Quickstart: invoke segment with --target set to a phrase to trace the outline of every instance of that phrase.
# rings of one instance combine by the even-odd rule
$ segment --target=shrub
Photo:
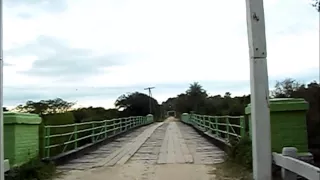
[[[8,180],[33,180],[35,179],[40,180],[44,180],[49,179],[55,175],[56,170],[55,165],[51,162],[46,163],[42,162],[38,159],[34,159],[19,167],[14,168],[5,174],[5,179]]]
[[[228,160],[230,160],[238,164],[240,164],[246,167],[247,168],[252,169],[252,143],[250,138],[248,137],[250,136],[245,136],[238,140],[232,140],[230,141],[231,145],[230,149],[228,151]]]

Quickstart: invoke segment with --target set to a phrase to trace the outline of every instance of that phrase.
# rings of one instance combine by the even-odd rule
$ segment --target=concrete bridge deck
[[[102,180],[106,179],[115,180],[215,180],[214,175],[209,173],[214,169],[214,164],[223,162],[224,158],[224,152],[200,135],[191,127],[176,121],[172,118],[168,118],[165,122],[153,124],[137,129],[130,133],[112,142],[102,146],[95,150],[81,157],[68,162],[68,163],[58,167],[62,174],[56,179],[71,180]]]

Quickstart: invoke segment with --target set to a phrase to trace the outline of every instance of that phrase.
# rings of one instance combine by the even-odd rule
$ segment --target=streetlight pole
[[[0,0],[0,41],[0,180],[4,180],[4,144],[3,140],[4,138],[3,117],[3,2],[4,1]]]
[[[143,90],[148,90],[149,94],[149,112],[151,115],[152,111],[151,100],[152,96],[151,89],[154,89],[156,87],[148,87]]]
[[[267,52],[266,43],[265,24],[264,13],[263,0],[246,0],[247,27],[249,47],[250,57],[250,84],[251,94],[252,140],[253,171],[253,180],[272,180],[272,175],[271,171],[272,163],[270,125],[269,93],[267,62]]]

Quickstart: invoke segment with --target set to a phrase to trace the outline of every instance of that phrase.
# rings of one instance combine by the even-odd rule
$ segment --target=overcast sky
[[[212,0],[61,0],[4,0],[4,104],[8,107],[12,107],[30,100],[39,100],[60,97],[67,100],[75,101],[82,106],[97,106],[112,107],[117,97],[124,93],[136,91],[146,92],[142,89],[148,86],[155,86],[153,96],[160,102],[186,90],[190,83],[198,80],[211,95],[220,94],[229,91],[233,95],[249,94],[249,60],[246,24],[245,1],[241,0],[216,1]],[[305,83],[314,80],[319,80],[319,14],[310,4],[310,0],[264,0],[265,8],[268,55],[268,64],[270,87],[274,84],[275,80],[281,80],[287,77],[291,77]]]

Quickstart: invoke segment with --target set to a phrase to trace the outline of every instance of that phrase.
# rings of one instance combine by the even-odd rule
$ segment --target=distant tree
[[[8,112],[9,110],[5,107],[3,107],[3,112]]]
[[[191,103],[189,98],[187,94],[186,93],[182,93],[180,94],[179,94],[175,100],[174,110],[177,111],[177,114],[186,113],[190,113],[190,111],[193,111],[193,104]]]
[[[115,105],[119,110],[122,109],[121,116],[144,116],[148,114],[149,114],[149,96],[145,94],[137,92],[133,92],[135,93],[124,94],[122,95],[116,100]],[[153,115],[159,117],[160,115],[160,107],[157,101],[153,98],[151,98],[152,112]]]
[[[189,113],[192,111],[199,114],[214,115],[243,115],[245,106],[250,102],[250,96],[246,96],[236,97],[232,98],[230,92],[226,92],[223,97],[220,95],[210,96],[209,97],[207,93],[199,83],[195,82],[195,83],[190,84],[189,88],[187,89],[185,93],[180,94],[176,97],[170,98],[162,104],[165,107],[169,105],[169,104],[173,104],[172,109],[176,111],[178,115],[185,112]]]
[[[276,98],[289,98],[293,96],[293,93],[302,88],[304,88],[304,84],[302,84],[293,79],[289,78],[288,78],[281,81],[277,81],[275,87],[275,88],[272,92],[272,96]]]
[[[202,89],[204,88],[197,82],[193,82],[195,83],[190,84],[189,88],[186,92],[187,98],[190,104],[192,101],[193,106],[192,111],[194,111],[198,113],[203,113],[203,111],[204,111],[202,107],[204,107],[205,101],[208,95],[206,91],[206,90]]]
[[[318,12],[320,12],[320,0],[313,0],[312,6],[315,7]]]
[[[85,108],[80,108],[73,110],[72,111],[76,122],[80,122],[93,121],[110,119],[117,118],[119,117],[119,113],[118,109],[106,109],[102,107],[89,107]]]
[[[235,97],[231,97],[231,93],[227,92],[222,96],[220,95],[208,96],[206,91],[199,83],[195,82],[189,86],[185,93],[181,93],[175,97],[171,97],[166,101],[162,103],[162,106],[167,109],[172,109],[179,113],[189,113],[192,111],[199,114],[214,115],[231,115],[233,116],[244,115],[246,106],[250,103],[250,95],[247,95]],[[281,81],[277,81],[273,91],[272,92],[272,98],[304,98],[308,103],[309,107],[306,115],[307,123],[308,140],[310,149],[318,149],[315,151],[320,152],[320,83],[314,81],[306,85],[301,83],[296,80],[288,78]],[[315,156],[320,162],[320,153]],[[319,8],[319,0],[317,0],[317,5]]]
[[[45,114],[62,113],[67,111],[76,103],[70,102],[68,102],[60,98],[55,98],[57,99],[42,100],[37,102],[31,101],[27,101],[25,105],[20,105],[15,108],[16,111],[23,112],[33,113],[41,115]]]

